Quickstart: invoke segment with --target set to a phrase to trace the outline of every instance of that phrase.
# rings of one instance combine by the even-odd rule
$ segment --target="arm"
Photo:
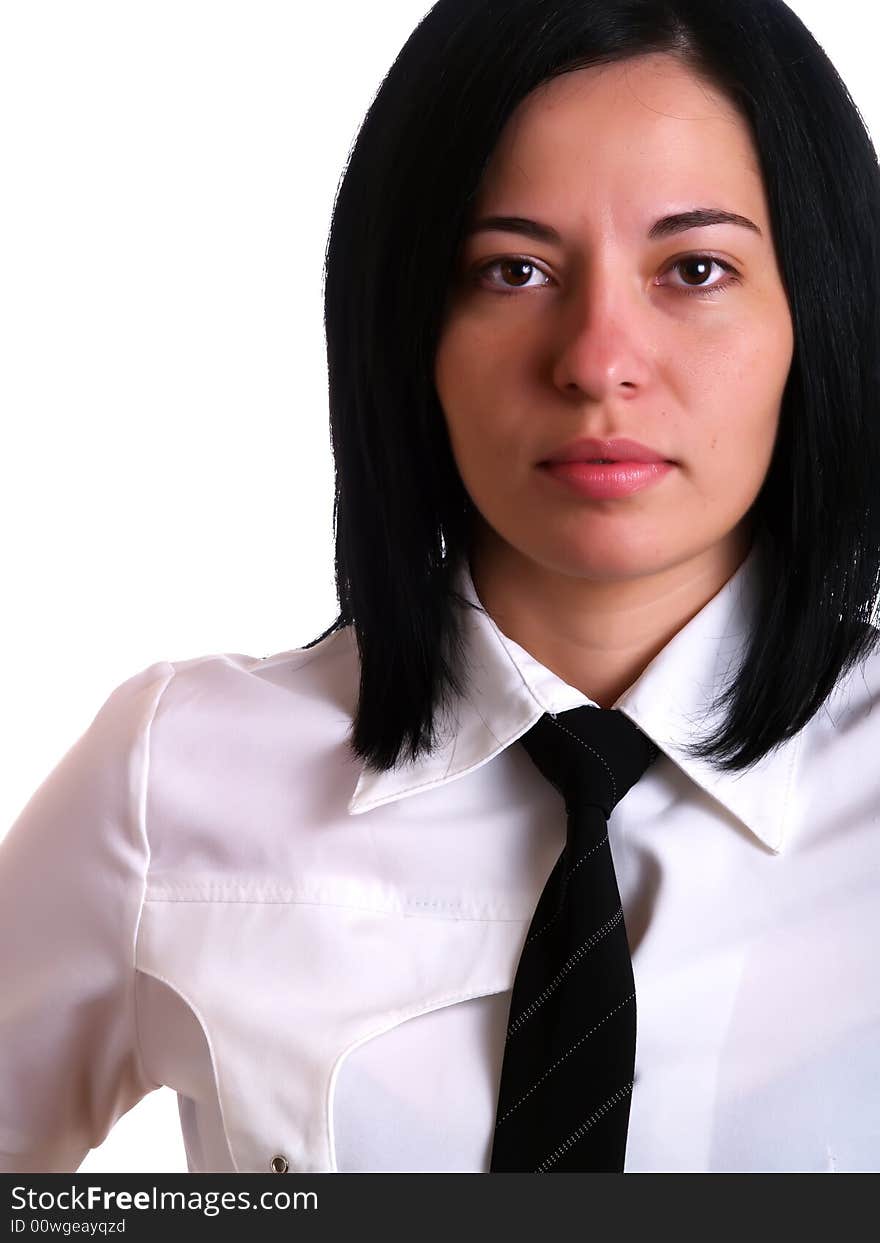
[[[62,1172],[76,1170],[90,1149],[101,1143],[116,1120],[156,1086],[143,1070],[138,1045],[134,987],[134,953],[149,857],[144,811],[149,764],[149,733],[160,698],[175,671],[170,663],[160,661],[125,681],[110,694],[90,725],[37,790],[0,844],[0,1172]]]

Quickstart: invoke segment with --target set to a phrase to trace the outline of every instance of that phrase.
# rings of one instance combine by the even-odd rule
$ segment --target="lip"
[[[671,461],[661,453],[637,441],[626,438],[603,439],[595,438],[580,438],[562,447],[540,462],[542,466],[552,463],[579,462],[584,463],[599,459],[606,459],[612,462],[662,463]]]
[[[597,464],[576,460],[570,461],[541,463],[541,468],[545,474],[583,495],[592,499],[603,500],[626,496],[650,486],[657,482],[673,469],[674,463],[662,460],[649,462],[631,460]]]

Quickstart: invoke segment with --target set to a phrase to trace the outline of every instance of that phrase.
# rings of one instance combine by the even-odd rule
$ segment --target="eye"
[[[688,296],[710,297],[727,289],[741,279],[735,267],[727,261],[711,255],[702,253],[696,253],[676,259],[667,270],[685,269],[689,277],[694,276],[699,282],[709,275],[714,265],[728,273],[727,279],[715,281],[711,284],[702,283],[681,285],[673,284],[672,288]]]
[[[673,289],[687,296],[713,297],[741,280],[740,275],[732,264],[715,256],[703,253],[695,253],[675,259],[666,271],[683,270],[686,279],[684,284],[671,284]],[[500,292],[511,293],[521,289],[545,287],[551,278],[532,260],[524,256],[508,256],[482,264],[476,271],[477,282]],[[727,273],[727,279],[707,284],[705,278],[710,275],[713,265]],[[497,270],[500,279],[490,279],[489,274]],[[697,283],[687,283],[690,277],[695,277]],[[533,281],[532,277],[545,278]]]
[[[479,283],[487,283],[490,287],[502,292],[512,292],[517,289],[541,287],[541,284],[529,284],[530,277],[534,275],[547,275],[534,261],[522,256],[507,256],[483,264],[477,270],[476,275]],[[494,269],[499,269],[504,277],[510,275],[514,283],[509,284],[492,280],[484,281],[485,275]]]

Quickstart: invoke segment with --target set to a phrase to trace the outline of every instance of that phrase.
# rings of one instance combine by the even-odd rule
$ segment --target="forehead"
[[[736,199],[723,205],[762,213],[764,198],[759,163],[748,126],[728,97],[673,56],[653,54],[567,73],[531,91],[509,118],[488,163],[475,206],[477,211],[543,206],[557,213],[563,223],[569,213],[598,221],[604,216],[640,229],[647,213],[667,203],[674,206],[684,198],[695,202]]]

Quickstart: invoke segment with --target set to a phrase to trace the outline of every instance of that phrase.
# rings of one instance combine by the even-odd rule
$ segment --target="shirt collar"
[[[756,545],[722,589],[673,637],[615,703],[692,780],[742,823],[755,837],[777,854],[781,851],[800,735],[785,741],[749,769],[735,774],[717,771],[709,761],[689,757],[682,748],[721,719],[715,703],[746,642],[758,592],[758,554]],[[433,752],[380,773],[363,766],[348,808],[352,815],[445,784],[482,766],[526,732],[546,712],[556,713],[594,701],[562,679],[501,631],[478,599],[466,558],[456,577],[457,590],[479,608],[462,610],[469,669],[466,693],[440,714],[440,743]]]

